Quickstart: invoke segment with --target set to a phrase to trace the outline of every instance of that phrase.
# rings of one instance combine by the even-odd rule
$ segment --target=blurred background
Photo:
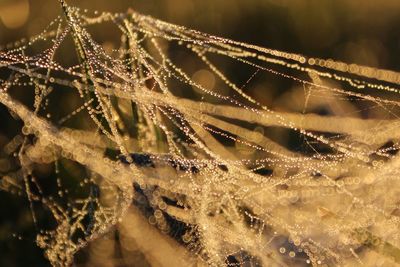
[[[130,8],[175,24],[181,24],[198,30],[233,39],[287,51],[300,53],[310,56],[318,57],[333,58],[344,61],[392,69],[398,69],[398,55],[390,53],[399,49],[400,41],[397,27],[400,19],[400,2],[395,0],[383,0],[378,3],[373,0],[328,0],[324,1],[310,0],[189,0],[69,0],[68,3],[85,9],[102,11],[123,12]],[[40,32],[56,16],[60,14],[59,4],[57,0],[0,0],[0,43],[5,43]]]
[[[69,4],[93,11],[125,12],[129,7],[141,13],[173,23],[216,35],[283,51],[303,54],[308,56],[324,58],[333,58],[341,61],[400,71],[400,33],[398,29],[400,22],[400,1],[396,0],[277,0],[115,0],[68,0]],[[48,262],[44,259],[42,251],[35,246],[34,228],[30,218],[29,205],[25,198],[11,195],[7,192],[0,191],[0,266],[48,266]],[[57,16],[62,14],[57,0],[0,0],[0,46],[39,33]],[[13,131],[14,124],[9,124],[10,116],[6,109],[0,106],[0,151],[18,131]],[[251,93],[259,98],[270,96],[266,103],[272,105],[279,100],[278,96],[283,92],[275,92],[279,86],[263,86],[270,91],[260,91],[255,87]],[[101,29],[101,38],[105,40],[115,38],[111,30]],[[240,69],[232,68],[227,70],[231,76],[240,75]],[[0,162],[0,172],[7,167]],[[243,82],[249,77],[243,77]]]

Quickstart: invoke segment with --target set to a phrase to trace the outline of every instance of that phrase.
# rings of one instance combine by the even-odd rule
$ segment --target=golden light
[[[10,29],[14,29],[18,28],[22,26],[27,22],[29,15],[30,10],[29,1],[27,0],[16,0],[14,1],[10,1],[0,2],[0,19],[5,26],[6,27]]]

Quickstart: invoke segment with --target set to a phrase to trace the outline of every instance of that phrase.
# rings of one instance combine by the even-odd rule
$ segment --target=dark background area
[[[115,12],[125,12],[129,7],[143,14],[150,15],[166,21],[216,35],[283,51],[298,53],[313,57],[332,58],[350,63],[356,63],[385,69],[400,70],[399,52],[400,46],[400,34],[398,28],[400,21],[400,0],[324,0],[183,0],[69,0],[68,4],[78,6],[84,9]],[[48,266],[48,262],[44,259],[42,251],[35,246],[35,230],[30,217],[29,203],[25,198],[0,191],[0,266]],[[0,46],[38,33],[48,25],[53,18],[62,13],[57,0],[0,0]],[[0,149],[17,133],[13,131],[14,124],[9,124],[10,117],[6,109],[0,105]],[[105,29],[100,34],[105,40],[114,38],[113,31]],[[239,70],[231,69],[229,74],[235,76]],[[0,69],[0,74],[4,74],[4,70]]]
[[[398,26],[400,18],[400,3],[395,0],[374,1],[370,0],[329,0],[325,1],[311,0],[249,0],[245,1],[235,0],[130,0],[116,0],[112,1],[104,0],[71,0],[67,2],[85,9],[102,11],[123,12],[130,8],[142,13],[153,16],[172,23],[179,24],[202,31],[237,40],[285,51],[299,53],[314,57],[333,58],[347,62],[363,64],[382,68],[399,69],[398,62],[398,55],[391,53],[400,47],[400,38],[398,32]],[[0,15],[2,19],[0,26],[0,40],[2,44],[35,34],[47,26],[50,21],[61,12],[57,0],[0,0]],[[28,2],[29,10],[26,20],[21,20],[21,26],[14,28],[7,27],[3,17],[10,16],[20,16],[22,6],[19,2]]]

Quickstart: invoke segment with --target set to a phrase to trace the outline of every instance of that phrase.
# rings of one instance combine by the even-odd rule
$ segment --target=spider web
[[[400,75],[396,72],[283,52],[225,39],[161,21],[135,12],[95,14],[65,5],[61,0],[63,15],[57,18],[39,35],[2,46],[0,54],[1,83],[0,101],[12,113],[10,119],[24,121],[18,133],[2,150],[2,162],[14,168],[1,168],[1,188],[14,194],[26,194],[37,233],[36,242],[53,266],[70,266],[77,252],[87,250],[91,260],[98,263],[110,262],[144,266],[203,266],[339,266],[397,264],[400,260],[398,202],[398,87]],[[253,87],[262,92],[260,77],[293,83],[292,88],[286,88],[274,106],[264,104],[246,91]],[[101,45],[90,30],[105,25],[115,30],[121,40],[111,40]],[[240,67],[247,78],[244,82],[223,73],[227,63]],[[38,170],[42,165],[51,166],[52,185],[48,186]],[[33,94],[32,103],[24,104],[22,94]],[[48,216],[54,223],[51,228],[40,223]]]

